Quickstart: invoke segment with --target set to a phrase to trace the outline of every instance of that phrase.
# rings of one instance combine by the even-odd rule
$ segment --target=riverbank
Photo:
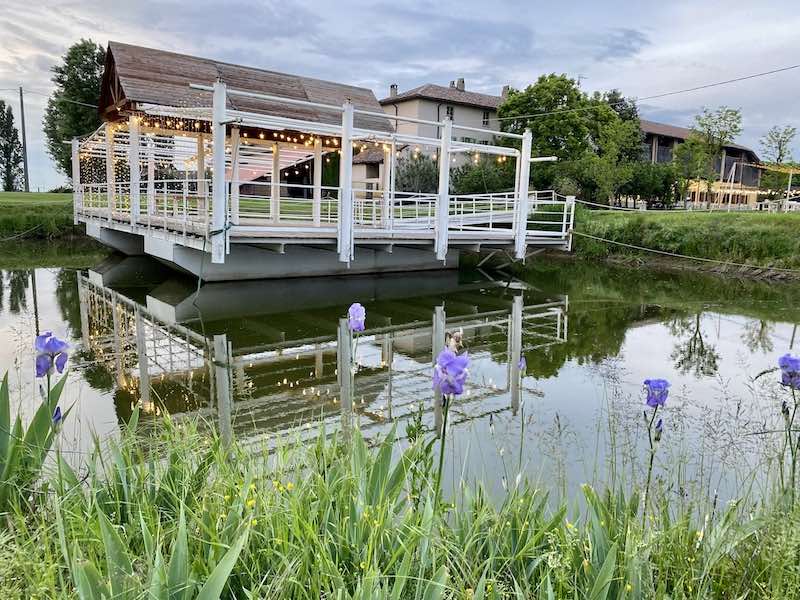
[[[51,239],[83,236],[83,227],[73,225],[72,194],[60,193],[43,193],[1,192],[0,197],[0,242],[23,238],[30,239]]]
[[[789,213],[663,212],[655,211],[641,212],[598,211],[579,209],[575,219],[574,256],[579,259],[604,260],[638,266],[714,272],[727,275],[778,280],[785,279],[800,280],[800,214]],[[709,259],[716,262],[683,259],[675,256],[641,251],[629,246],[638,246],[666,253]],[[602,238],[606,241],[589,238],[584,235]]]

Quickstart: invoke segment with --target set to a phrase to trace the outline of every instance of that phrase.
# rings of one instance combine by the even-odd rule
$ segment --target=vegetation
[[[105,49],[91,40],[82,40],[70,47],[62,58],[62,63],[52,67],[55,88],[48,101],[43,120],[43,129],[47,142],[48,153],[55,162],[59,171],[69,178],[72,174],[70,145],[63,142],[69,142],[75,137],[83,136],[92,132],[100,125],[101,121],[97,108],[105,59]]]
[[[416,154],[400,158],[397,162],[397,171],[395,181],[396,189],[401,192],[434,193],[438,192],[438,166],[435,160],[424,154]]]
[[[7,238],[23,235],[27,238],[50,238],[73,235],[79,230],[73,224],[72,194],[34,193],[16,192],[18,193],[0,193],[0,237]]]
[[[14,123],[13,109],[0,99],[0,182],[4,191],[16,191],[22,187],[23,168],[22,161],[22,147],[19,136],[19,132]]]
[[[788,213],[771,214],[767,213],[685,212],[676,213],[588,211],[579,209],[576,219],[577,231],[622,243],[636,245],[661,251],[711,259],[771,267],[800,269],[800,215]],[[598,258],[639,255],[638,251],[577,236],[573,247],[579,256]]]

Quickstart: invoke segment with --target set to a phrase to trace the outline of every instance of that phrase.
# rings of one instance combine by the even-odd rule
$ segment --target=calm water
[[[69,339],[74,349],[64,405],[74,405],[60,444],[78,462],[92,447],[92,435],[113,439],[138,403],[148,424],[158,426],[157,416],[167,412],[177,420],[197,415],[247,445],[314,436],[321,421],[331,430],[352,422],[373,438],[396,423],[401,439],[411,416],[420,410],[428,428],[440,417],[432,401],[430,377],[433,348],[439,349],[442,332],[461,329],[472,359],[468,392],[451,408],[452,440],[448,448],[448,478],[477,478],[496,491],[513,484],[519,471],[549,487],[574,491],[579,483],[641,480],[644,460],[642,379],[663,376],[674,384],[665,416],[666,433],[658,454],[658,473],[681,494],[693,486],[704,494],[730,496],[751,485],[763,486],[768,459],[780,437],[762,432],[780,428],[780,400],[785,397],[772,374],[753,380],[787,351],[799,352],[800,288],[786,284],[747,283],[694,275],[662,274],[593,265],[541,262],[522,280],[492,279],[479,272],[406,274],[366,277],[213,284],[201,287],[148,259],[112,257],[86,270],[49,268],[2,272],[0,294],[0,364],[9,370],[14,398],[23,414],[30,415],[35,401],[32,340],[36,330],[50,330]],[[367,330],[358,341],[353,403],[342,400],[337,382],[340,359],[336,341],[339,320],[353,300],[367,307]],[[520,355],[526,358],[527,371],[521,375],[517,366]]]

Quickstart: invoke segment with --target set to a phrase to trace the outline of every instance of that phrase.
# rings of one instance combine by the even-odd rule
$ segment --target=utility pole
[[[23,164],[24,182],[24,192],[30,192],[29,179],[27,145],[25,123],[23,89],[21,85],[19,88],[20,110],[21,138],[22,137]]]

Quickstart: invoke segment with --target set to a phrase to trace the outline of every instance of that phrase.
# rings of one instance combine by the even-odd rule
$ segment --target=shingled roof
[[[643,119],[640,119],[640,128],[643,133],[683,140],[687,139],[692,133],[692,129],[666,124],[660,123]],[[757,158],[755,151],[745,146],[733,143],[729,143],[726,147],[740,150],[748,152],[752,154]]]
[[[496,110],[502,102],[502,97],[463,90],[453,87],[442,86],[434,84],[425,84],[406,91],[380,100],[380,104],[385,105],[418,98],[474,107]]]
[[[349,98],[356,108],[377,112],[384,112],[372,91],[366,88],[232,64],[203,58],[111,41],[108,46],[100,97],[100,113],[105,120],[115,120],[122,111],[136,109],[138,105],[147,104],[171,107],[211,107],[212,93],[189,89],[191,83],[210,85],[219,78],[230,89],[243,90],[339,106]],[[228,108],[324,123],[341,123],[341,118],[338,113],[315,108],[228,95]],[[354,118],[356,127],[382,131],[392,131],[391,122],[387,119],[356,114]]]

